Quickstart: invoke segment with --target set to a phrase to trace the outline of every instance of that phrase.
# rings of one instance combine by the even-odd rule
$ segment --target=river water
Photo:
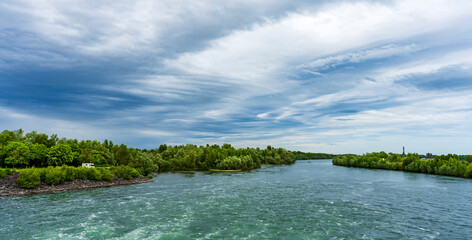
[[[0,199],[0,239],[472,239],[472,180],[448,177],[381,170],[357,169],[331,165],[331,160],[307,160],[288,166],[268,166],[248,172],[234,173],[159,174],[152,183],[136,185]]]

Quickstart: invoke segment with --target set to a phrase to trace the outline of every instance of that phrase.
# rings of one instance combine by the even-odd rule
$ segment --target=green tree
[[[38,167],[43,166],[47,166],[47,162],[49,150],[44,144],[36,144],[28,143],[30,146],[30,166],[34,166]]]
[[[32,141],[33,144],[43,144],[47,146],[49,148],[53,147],[56,143],[55,138],[49,138],[48,135],[44,134],[45,133],[42,133],[35,135]]]
[[[14,141],[15,139],[15,133],[13,131],[5,130],[0,134],[0,145],[7,145],[10,141]]]
[[[158,151],[160,153],[165,152],[163,151],[167,150],[167,145],[165,144],[163,144],[159,146]]]
[[[48,155],[48,165],[51,166],[59,166],[64,164],[68,164],[72,163],[73,159],[73,154],[70,146],[65,144],[60,143],[52,147],[51,148]]]
[[[23,136],[24,132],[21,128],[19,129],[14,131],[15,136],[15,140],[18,141],[24,142],[22,141],[24,141],[24,137]]]
[[[103,165],[107,163],[106,159],[105,158],[100,151],[96,150],[92,150],[91,153],[92,154],[91,158],[91,162],[98,165]]]
[[[29,133],[26,133],[25,136],[25,140],[23,141],[28,142],[32,142],[37,134],[37,131],[33,131]]]
[[[469,163],[467,167],[465,172],[464,177],[468,178],[472,178],[472,163]]]
[[[145,176],[153,172],[158,172],[159,168],[158,164],[162,159],[158,153],[156,153],[140,152],[137,157],[135,157],[133,162],[132,163],[132,167],[133,167],[139,170],[141,174]]]
[[[116,162],[119,165],[128,165],[130,162],[132,158],[132,157],[128,148],[123,144],[122,144],[119,146],[115,145],[114,148],[114,154]]]
[[[417,160],[419,160],[419,158],[418,154],[416,154],[408,153],[408,154],[403,160],[403,167],[405,167],[409,165],[411,163]]]
[[[10,142],[3,150],[6,154],[5,160],[5,164],[12,167],[20,166],[25,167],[29,165],[30,154],[30,150],[24,143],[20,142]]]
[[[472,155],[466,155],[465,158],[466,162],[468,163],[472,163]]]

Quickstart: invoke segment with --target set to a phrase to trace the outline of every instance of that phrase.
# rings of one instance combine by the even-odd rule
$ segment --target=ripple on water
[[[349,168],[334,166],[328,161],[299,161],[291,166],[269,166],[255,171],[226,174],[196,173],[190,176],[183,174],[159,174],[153,183],[61,193],[0,199],[0,211],[4,217],[0,219],[0,239],[297,239],[467,239],[472,233],[472,213],[463,209],[471,209],[472,204],[468,199],[472,198],[471,180],[409,173]]]

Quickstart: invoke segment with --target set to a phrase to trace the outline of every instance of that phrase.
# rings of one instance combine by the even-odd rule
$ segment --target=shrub
[[[71,181],[75,180],[76,176],[76,171],[74,167],[64,166],[66,165],[62,166],[62,170],[65,176],[65,181]]]
[[[170,162],[166,160],[164,160],[161,158],[157,160],[158,167],[158,171],[163,172],[170,171],[172,168],[172,166]]]
[[[140,175],[139,171],[138,171],[135,169],[133,169],[130,174],[132,178],[138,178]]]
[[[125,169],[124,173],[123,174],[123,178],[127,180],[130,180],[132,178],[131,173],[132,172],[127,170],[129,169]]]
[[[153,175],[149,173],[147,176],[148,179],[153,179]]]
[[[117,167],[112,167],[114,168],[110,169],[115,176],[119,178],[121,178],[123,177],[119,175],[122,175],[119,173],[121,173]]]
[[[116,166],[118,167],[112,167],[111,169],[112,173],[118,177],[119,178],[123,178],[123,175],[124,173],[122,169],[124,167],[120,166]]]
[[[39,172],[40,176],[41,182],[45,182],[46,175],[47,171],[46,172],[47,168],[38,168],[37,171]]]
[[[83,167],[77,167],[75,170],[76,177],[77,179],[86,180],[88,179],[88,173],[87,169],[89,168]]]
[[[254,161],[252,157],[248,155],[240,157],[242,165],[242,170],[247,170],[255,168],[260,166],[255,162]],[[287,163],[289,163],[288,161]]]
[[[18,185],[22,188],[28,188],[26,189],[36,188],[40,185],[41,181],[40,172],[38,169],[32,168],[30,169],[26,169],[21,171],[17,180]]]
[[[92,180],[100,181],[102,177],[102,175],[100,171],[95,168],[86,168],[86,173],[87,179]]]
[[[0,169],[0,178],[4,178],[8,175],[5,169]]]
[[[472,178],[472,163],[470,163],[467,167],[466,171],[465,172],[464,177],[468,178]]]
[[[247,155],[245,156],[238,157],[234,156],[231,156],[226,158],[217,164],[216,168],[218,169],[225,170],[247,170],[259,167],[258,163],[254,162],[253,158],[251,156]],[[281,160],[282,159],[276,158],[271,159],[274,160],[273,164],[279,164]]]
[[[103,168],[98,169],[100,170],[101,174],[101,180],[108,181],[106,182],[110,182],[113,180],[114,176],[114,175],[109,169]]]
[[[44,182],[48,184],[48,185],[52,185],[52,186],[60,184],[64,182],[66,177],[65,174],[65,172],[59,167],[49,167],[44,170],[45,172],[45,177]]]
[[[129,180],[134,176],[135,176],[137,172],[138,176],[139,176],[139,172],[135,169],[131,167],[127,166],[117,166],[119,167],[114,167],[112,171],[118,178],[123,178]],[[135,172],[136,170],[136,173],[132,173],[134,169]]]

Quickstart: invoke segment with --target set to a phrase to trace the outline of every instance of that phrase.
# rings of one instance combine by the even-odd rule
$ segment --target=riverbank
[[[121,178],[115,176],[111,182],[103,181],[88,180],[76,179],[72,181],[65,181],[64,183],[54,186],[49,185],[43,182],[39,186],[38,188],[30,189],[26,189],[20,188],[16,181],[20,173],[16,172],[10,175],[9,175],[4,178],[0,179],[0,197],[22,196],[36,194],[40,194],[57,192],[70,191],[98,188],[110,187],[114,186],[127,185],[139,184],[152,182],[153,180],[143,176],[137,178],[133,178],[129,180]]]
[[[214,169],[210,169],[207,171],[212,173],[221,172],[240,172],[244,170],[238,169],[232,170],[228,170]]]
[[[399,154],[381,152],[379,153],[368,153],[361,156],[351,155],[338,155],[332,159],[332,164],[340,166],[375,169],[380,169],[402,171],[421,173],[439,175],[468,178],[472,178],[472,162],[466,161],[461,161],[458,155],[452,154],[437,156],[433,159],[427,160],[420,159],[418,154],[410,154],[403,156]]]

